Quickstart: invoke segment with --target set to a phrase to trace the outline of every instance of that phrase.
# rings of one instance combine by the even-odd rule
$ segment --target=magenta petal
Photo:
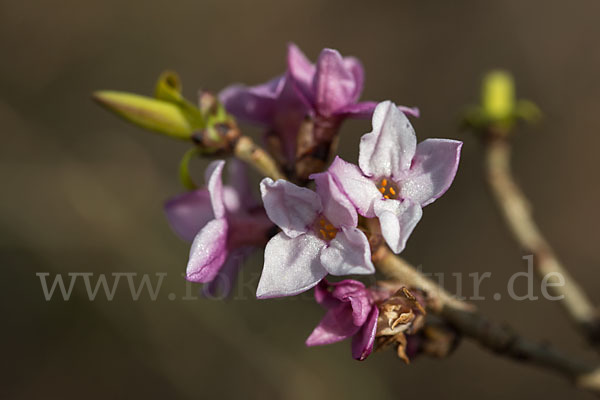
[[[245,260],[256,248],[249,246],[242,247],[232,250],[228,255],[223,265],[213,280],[206,284],[202,292],[208,297],[227,297],[232,291],[236,281],[238,273]]]
[[[350,279],[337,282],[329,282],[323,279],[315,288],[315,298],[317,302],[325,308],[329,309],[339,307],[344,303],[350,302],[352,309],[352,313],[353,323],[358,326],[362,325],[365,321],[370,311],[371,301],[371,295],[362,282]]]
[[[225,165],[225,160],[215,160],[209,164],[205,171],[205,179],[209,193],[211,198],[211,202],[215,218],[219,219],[224,217],[226,208],[225,206],[224,199],[222,179],[222,172]]]
[[[223,264],[227,256],[227,234],[228,228],[227,221],[224,218],[211,220],[197,235],[194,240],[190,250],[190,255],[186,272],[186,279],[193,282],[207,282],[212,281],[219,271]]]
[[[335,288],[331,293],[332,297],[339,299],[344,302],[350,302],[352,309],[352,313],[353,323],[358,326],[363,325],[366,321],[371,308],[371,298],[370,293],[361,282],[353,280],[345,280],[331,285]]]
[[[400,105],[396,107],[399,108],[397,109],[406,114],[416,118],[420,117],[420,109],[417,107],[409,107]]]
[[[372,352],[375,339],[379,311],[377,307],[373,306],[366,322],[356,334],[352,337],[352,350],[353,358],[361,361],[366,359],[371,352]]]
[[[239,119],[263,125],[269,134],[275,134],[280,137],[284,155],[290,161],[294,159],[296,150],[297,134],[304,119],[307,114],[307,105],[298,93],[290,74],[286,74],[276,78],[264,84],[252,87],[237,85],[231,86],[223,90],[219,96],[228,111]]]
[[[371,118],[377,103],[372,101],[367,101],[348,105],[336,111],[336,114],[341,114],[346,115],[352,118]],[[420,117],[420,110],[416,107],[397,106],[398,110],[399,110],[408,115],[415,117]]]
[[[357,333],[360,327],[353,323],[351,303],[347,303],[328,311],[320,322],[307,339],[305,344],[308,346],[325,345],[341,341]]]
[[[462,142],[453,140],[443,139],[428,139],[418,144],[416,152],[413,160],[413,164],[406,178],[402,179],[400,183],[401,191],[401,197],[410,199],[415,202],[425,206],[431,203],[445,193],[452,183],[457,171],[459,165]]]
[[[350,295],[358,291],[362,291],[366,290],[365,286],[362,282],[351,279],[346,279],[341,281],[335,282],[330,282],[326,281],[327,285],[332,288],[331,295],[340,300],[347,300]]]
[[[266,178],[261,181],[260,185],[262,197],[266,212],[269,218],[283,230],[288,237],[296,237],[308,231],[308,229],[322,210],[321,201],[318,195],[310,189],[298,186],[285,180],[281,180],[274,181],[270,178]]]
[[[316,184],[316,191],[320,198],[323,208],[323,214],[334,226],[339,227],[343,226],[354,227],[358,224],[358,216],[354,206],[338,186],[331,174],[327,172],[311,175],[310,178],[315,180]]]
[[[301,50],[295,44],[291,43],[288,46],[288,54],[287,59],[288,69],[288,73],[293,82],[295,88],[307,106],[312,107],[314,104],[314,98],[312,90],[313,81],[316,69],[314,65],[309,61]]]
[[[263,84],[251,87],[237,84],[229,86],[220,92],[219,98],[229,113],[242,120],[267,125],[271,123],[276,105],[276,100],[280,95],[285,85],[285,76],[280,76]]]
[[[207,189],[199,189],[194,191],[188,192],[174,197],[166,203],[164,209],[169,223],[174,232],[183,239],[191,242],[203,226],[208,222],[214,218],[214,215],[210,199],[210,195]]]
[[[344,57],[343,61],[344,63],[344,68],[349,71],[353,75],[354,83],[354,90],[351,96],[350,96],[352,103],[356,103],[360,97],[363,89],[364,81],[364,69],[361,62],[357,58],[353,57]]]
[[[324,49],[321,53],[317,62],[317,68],[315,78],[313,82],[313,91],[315,94],[315,106],[319,114],[327,117],[332,115],[339,109],[356,101],[355,97],[357,90],[357,83],[354,75],[352,71],[346,68],[344,60],[338,51],[330,49]]]
[[[314,293],[316,302],[325,308],[330,309],[339,306],[341,302],[337,297],[333,296],[331,291],[328,289],[332,286],[338,284],[336,283],[330,284],[327,280],[323,279],[315,288]]]
[[[260,203],[257,199],[250,185],[250,179],[248,175],[248,164],[245,163],[236,158],[234,158],[229,161],[228,169],[230,186],[237,194],[240,201],[240,209],[248,210],[260,205]],[[233,212],[229,207],[226,202],[229,212]]]
[[[375,201],[383,198],[373,181],[363,175],[359,168],[355,165],[347,162],[337,156],[328,170],[335,180],[338,186],[356,208],[359,214],[368,218],[374,217],[373,205]]]
[[[353,118],[371,118],[374,110],[378,103],[369,101],[367,102],[361,102],[347,105],[337,110],[335,114],[346,115]]]

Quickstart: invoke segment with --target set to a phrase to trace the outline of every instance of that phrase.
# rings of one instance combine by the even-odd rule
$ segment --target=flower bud
[[[514,82],[512,77],[507,71],[496,70],[488,73],[483,80],[482,93],[482,105],[485,113],[490,120],[495,121],[507,120],[513,116],[515,108],[515,99]]]
[[[113,91],[99,91],[94,93],[93,98],[104,107],[122,117],[128,121],[142,128],[161,133],[178,139],[189,140],[196,129],[189,121],[184,110],[172,103],[165,101],[129,93]]]

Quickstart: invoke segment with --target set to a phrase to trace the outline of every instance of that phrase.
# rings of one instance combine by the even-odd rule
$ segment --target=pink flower
[[[309,111],[298,95],[290,82],[288,73],[270,80],[266,83],[251,87],[235,84],[226,88],[219,94],[219,98],[229,113],[241,120],[260,125],[267,129],[267,134],[275,134],[281,139],[283,154],[291,163],[295,158],[296,152],[296,138],[301,124]]]
[[[221,176],[226,161],[218,160],[212,162],[207,168],[205,174],[208,189],[200,189],[180,195],[168,201],[165,207],[167,218],[173,230],[184,240],[193,241],[186,273],[186,279],[193,282],[211,282],[208,288],[209,292],[215,293],[219,282],[225,292],[231,289],[243,260],[252,250],[263,245],[267,241],[269,231],[273,226],[258,203],[253,197],[248,186],[243,163],[236,161],[231,163],[230,174],[233,182],[233,186],[223,186]]]
[[[445,139],[427,139],[417,145],[415,132],[407,118],[392,102],[386,101],[377,105],[372,118],[373,130],[361,137],[359,160],[359,168],[337,157],[328,170],[341,190],[357,209],[360,214],[368,218],[378,217],[380,223],[382,234],[387,243],[396,254],[405,248],[406,241],[422,216],[422,208],[439,198],[450,186],[456,174],[459,162],[462,142]]]
[[[323,49],[316,64],[312,64],[295,44],[289,44],[288,49],[286,73],[263,84],[250,87],[239,84],[231,85],[220,92],[219,98],[229,113],[242,120],[264,126],[268,134],[275,134],[281,139],[283,154],[290,163],[294,161],[296,154],[297,134],[304,119],[308,114],[319,119],[319,124],[338,127],[345,117],[370,118],[376,105],[376,102],[358,102],[363,87],[364,71],[359,61],[352,57],[342,57],[338,51],[330,49]],[[411,115],[418,116],[418,108],[398,107]]]
[[[313,176],[317,185],[316,193],[309,189],[297,186],[284,180],[274,181],[266,177],[261,183],[261,192],[267,216],[283,230],[269,241],[265,249],[264,266],[257,290],[257,298],[279,297],[298,294],[312,288],[329,273],[333,275],[362,274],[374,274],[369,243],[363,232],[357,229],[358,218],[355,208],[339,190],[329,173],[322,173]]]
[[[335,283],[330,283],[323,279],[315,288],[315,295],[316,301],[328,310],[321,321],[313,331],[306,341],[306,346],[324,345],[338,342],[352,336],[352,356],[358,360],[364,360],[372,351],[375,339],[379,311],[369,292],[362,283],[354,280],[346,280]]]
[[[336,50],[325,48],[321,52],[315,65],[311,63],[296,45],[292,43],[288,48],[288,69],[290,78],[302,99],[310,110],[313,115],[329,118],[339,116],[348,116],[360,118],[367,118],[371,116],[376,106],[376,102],[359,102],[358,100],[362,92],[364,81],[364,70],[359,60],[353,57],[344,57]],[[415,108],[409,108],[401,106],[401,110],[417,117],[420,112]]]

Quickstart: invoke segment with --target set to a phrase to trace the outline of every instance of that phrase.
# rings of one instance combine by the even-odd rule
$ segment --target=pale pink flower
[[[462,142],[448,139],[427,139],[417,145],[416,135],[407,117],[390,101],[379,103],[373,114],[372,125],[374,130],[362,136],[360,144],[359,166],[348,163],[338,157],[334,161],[328,171],[334,178],[337,185],[357,209],[360,214],[368,218],[378,217],[380,223],[382,234],[387,243],[396,254],[405,248],[406,242],[422,215],[422,207],[432,203],[449,188],[456,174],[459,162]]]

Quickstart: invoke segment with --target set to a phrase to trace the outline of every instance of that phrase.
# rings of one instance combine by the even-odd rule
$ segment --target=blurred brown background
[[[162,201],[181,190],[176,179],[177,163],[186,146],[127,125],[89,101],[92,90],[113,89],[150,94],[157,75],[167,67],[179,71],[189,99],[201,88],[217,90],[232,82],[260,83],[284,70],[286,43],[294,40],[313,61],[324,46],[361,58],[368,74],[363,99],[388,100],[421,107],[423,117],[414,123],[419,137],[445,137],[465,140],[462,163],[454,185],[441,201],[427,207],[404,256],[430,272],[494,272],[482,287],[481,309],[500,321],[508,321],[529,337],[548,340],[582,357],[591,357],[556,303],[545,302],[492,301],[492,293],[504,292],[509,275],[526,267],[520,250],[507,233],[483,183],[481,147],[473,137],[458,132],[457,120],[463,106],[478,100],[480,78],[488,68],[503,67],[515,73],[519,95],[536,101],[546,115],[539,127],[522,129],[515,141],[514,171],[535,207],[535,216],[558,252],[597,303],[600,266],[598,247],[600,189],[597,182],[600,117],[600,4],[596,1],[312,1],[83,1],[79,0],[31,1],[0,1],[0,170],[2,186],[0,225],[2,371],[0,375],[0,397],[13,399],[198,398],[383,398],[460,396],[464,398],[589,398],[551,374],[503,360],[466,341],[450,359],[440,361],[422,358],[407,367],[390,352],[374,354],[364,364],[352,360],[348,343],[307,350],[302,343],[324,312],[307,298],[264,301],[252,300],[252,287],[243,289],[246,301],[180,301],[188,246],[171,233],[162,214]],[[62,273],[73,272],[167,272],[158,301],[133,301],[124,285],[113,300],[88,301],[80,281],[71,300],[45,301],[36,272]],[[370,129],[367,121],[345,123],[342,156],[355,160],[359,136]],[[256,255],[246,274],[259,273],[262,256]],[[194,172],[201,177],[203,165],[198,161]],[[179,297],[173,302],[166,298],[171,291]]]

